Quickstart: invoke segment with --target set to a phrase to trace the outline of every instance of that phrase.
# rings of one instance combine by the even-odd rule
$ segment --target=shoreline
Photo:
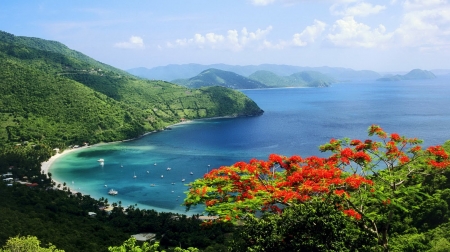
[[[154,130],[154,131],[147,132],[137,137],[129,139],[121,140],[110,142],[105,142],[97,143],[93,145],[82,146],[77,148],[70,148],[58,151],[59,152],[52,156],[48,160],[41,163],[41,173],[46,174],[47,176],[50,171],[52,164],[58,159],[69,153],[71,153],[80,150],[98,146],[116,143],[125,142],[136,140],[148,135],[151,134],[159,132],[158,130]],[[194,120],[188,120],[181,122],[170,125],[165,127],[166,128],[160,131],[163,131],[172,126],[189,123],[193,121]],[[64,182],[63,182],[56,180],[52,177],[52,181],[55,182],[55,186],[53,186],[54,188],[62,190],[63,187],[59,188],[57,188],[58,183],[59,184],[63,185]],[[68,182],[66,182],[66,186],[68,189],[69,187],[71,192],[75,193],[79,192],[74,189],[75,188],[70,187]]]
[[[170,127],[178,125],[192,123],[196,121],[208,120],[221,119],[230,119],[237,118],[245,116],[233,115],[225,116],[205,118],[194,119],[182,121],[177,123],[166,126],[163,130],[156,130],[147,132],[141,135],[134,138],[121,140],[110,142],[105,142],[97,143],[93,145],[82,146],[77,148],[71,148],[60,151],[54,155],[49,158],[50,159],[41,163],[41,173],[48,175],[54,162],[58,159],[69,153],[88,148],[104,145],[116,143],[125,142],[136,140],[148,135],[151,134],[166,130],[170,130]],[[53,187],[56,189],[63,190],[63,187],[58,188],[57,185],[59,184],[63,185],[65,181],[61,181],[55,180],[52,176],[52,180],[55,184]],[[66,182],[66,187],[73,193],[78,193],[78,190],[76,188],[72,188],[70,183]]]

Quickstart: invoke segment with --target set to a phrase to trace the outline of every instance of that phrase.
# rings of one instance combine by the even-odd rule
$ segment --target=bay
[[[339,83],[327,88],[291,88],[248,90],[241,91],[254,100],[265,112],[262,116],[250,117],[199,120],[172,126],[170,130],[150,134],[136,140],[95,146],[67,154],[53,163],[51,169],[54,179],[66,182],[72,189],[96,198],[107,197],[110,203],[121,201],[123,206],[135,205],[140,208],[168,212],[186,213],[182,205],[187,189],[187,184],[202,176],[211,169],[241,161],[248,161],[253,158],[266,159],[271,152],[289,156],[294,155],[309,156],[313,155],[326,156],[317,147],[333,138],[348,138],[367,139],[367,127],[373,124],[377,124],[390,133],[394,132],[411,137],[416,137],[424,140],[424,146],[442,144],[450,138],[450,79],[441,77],[436,79],[421,81]],[[185,214],[191,215],[203,212],[203,207],[196,207]],[[112,188],[118,191],[118,195],[112,197],[106,193]],[[104,165],[100,165],[96,160],[105,159]]]

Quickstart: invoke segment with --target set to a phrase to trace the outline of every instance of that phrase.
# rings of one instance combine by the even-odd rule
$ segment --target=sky
[[[116,0],[78,1],[60,0],[0,0],[0,30],[19,36],[35,37],[58,41],[99,61],[124,70],[139,67],[151,68],[165,65],[194,63],[206,65],[220,63],[234,65],[283,64],[287,65],[317,67],[323,66],[351,68],[357,70],[372,70],[380,72],[408,71],[417,68],[426,70],[441,69],[450,69],[450,5],[447,0],[239,0]]]

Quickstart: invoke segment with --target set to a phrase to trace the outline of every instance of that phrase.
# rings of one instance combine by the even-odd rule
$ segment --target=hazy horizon
[[[380,72],[406,72],[417,68],[426,70],[441,69],[450,69],[450,4],[445,0],[330,0],[318,1],[296,0],[241,0],[219,1],[194,0],[188,1],[108,1],[68,1],[45,0],[31,1],[19,0],[0,2],[0,30],[19,36],[35,37],[58,41],[99,61],[124,70],[140,67],[150,68],[172,64],[187,64],[192,63],[205,65],[214,64],[243,65],[280,64],[307,67],[339,67]]]

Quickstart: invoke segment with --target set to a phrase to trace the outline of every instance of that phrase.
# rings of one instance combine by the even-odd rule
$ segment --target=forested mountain
[[[229,88],[234,89],[246,89],[263,88],[267,88],[267,86],[260,82],[237,74],[233,72],[226,71],[215,69],[208,69],[195,76],[188,79],[181,79],[173,80],[172,82],[191,88],[196,88],[212,86],[220,86]]]
[[[288,76],[279,76],[272,72],[268,71],[257,71],[249,76],[250,79],[256,80],[261,82],[270,87],[326,87],[335,82],[337,82],[331,77],[326,75],[319,72],[311,71],[305,71],[292,74]]]
[[[147,79],[164,80],[168,81],[176,79],[187,79],[197,75],[201,72],[211,68],[217,69],[225,71],[230,71],[243,76],[248,77],[252,74],[258,71],[269,71],[281,76],[288,76],[295,73],[306,71],[313,71],[328,75],[337,81],[350,81],[371,80],[375,80],[381,77],[381,74],[370,70],[355,70],[347,68],[337,67],[304,67],[288,65],[265,64],[257,65],[249,65],[243,66],[220,64],[203,65],[197,64],[188,64],[176,65],[173,64],[165,66],[160,66],[149,69],[144,67],[134,68],[126,71],[132,74]]]
[[[162,81],[142,80],[123,71],[96,61],[57,42],[33,38],[15,36],[4,32],[0,32],[0,144],[27,141],[50,143],[61,146],[86,142],[93,143],[103,141],[111,141],[135,137],[145,132],[161,129],[168,125],[178,122],[183,118],[188,119],[235,115],[257,115],[262,113],[261,109],[250,99],[240,92],[218,87],[198,89],[190,89]]]

